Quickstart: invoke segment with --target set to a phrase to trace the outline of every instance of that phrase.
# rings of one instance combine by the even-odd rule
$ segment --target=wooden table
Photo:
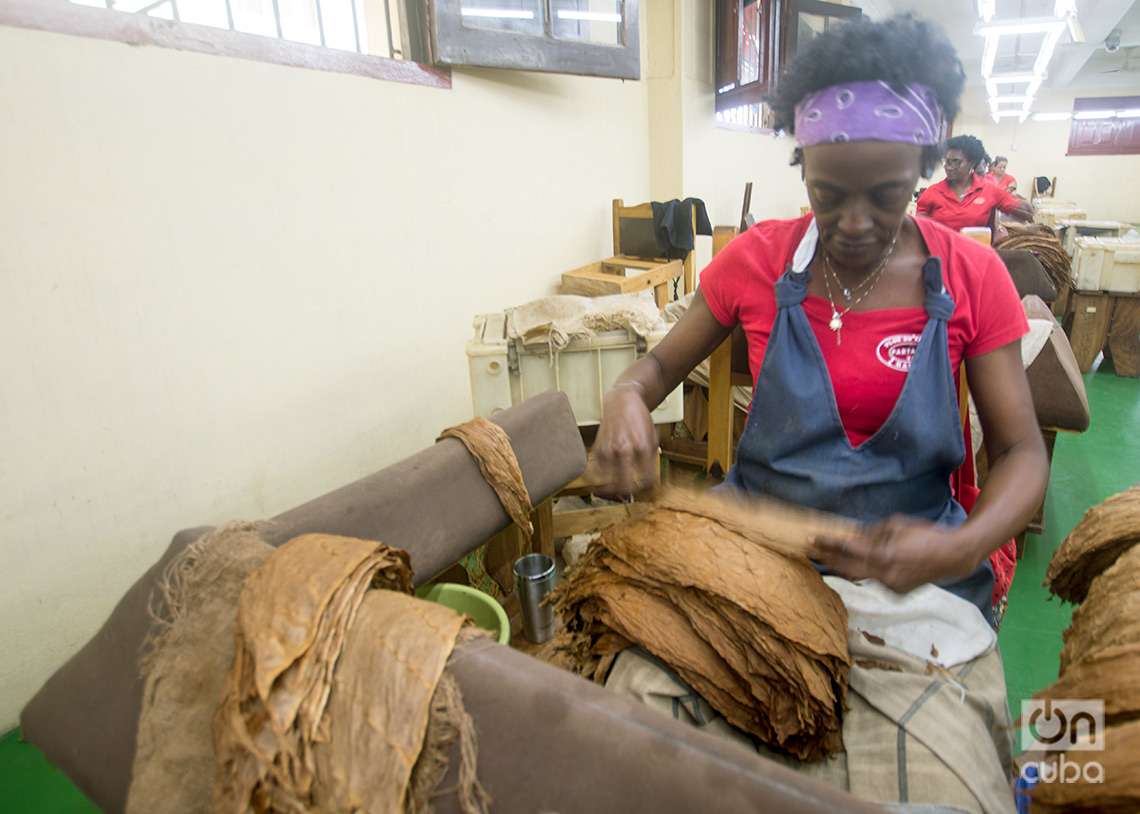
[[[1096,291],[1072,291],[1063,323],[1081,372],[1088,372],[1101,352],[1105,351],[1112,358],[1117,376],[1140,377],[1140,294]]]
[[[636,292],[653,289],[658,308],[663,309],[672,298],[668,287],[672,281],[682,277],[685,270],[682,260],[647,260],[620,256],[616,256],[562,274],[561,293],[588,296],[600,296]],[[635,274],[627,275],[627,270],[635,270]]]

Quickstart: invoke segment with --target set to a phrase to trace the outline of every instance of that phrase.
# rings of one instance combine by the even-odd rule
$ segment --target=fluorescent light
[[[1140,117],[1140,108],[1133,108],[1129,109],[1125,109],[1116,111],[1116,118],[1133,118]]]
[[[1035,74],[1032,80],[1028,84],[1024,94],[1030,97],[1034,97],[1039,89],[1044,76],[1043,74]]]
[[[992,75],[993,69],[996,59],[999,37],[995,34],[986,36],[982,59],[981,73],[984,78],[988,78]]]
[[[461,16],[467,17],[486,18],[508,19],[531,20],[535,19],[534,11],[490,8],[475,8],[461,7]]]
[[[1005,110],[993,111],[993,115],[995,118],[1000,118],[1018,116],[1023,116],[1026,112],[1023,108],[1018,110]]]
[[[1113,118],[1117,113],[1112,110],[1088,110],[1077,112],[1073,114],[1073,118],[1080,120],[1088,120]]]
[[[1033,121],[1062,121],[1070,119],[1072,114],[1069,112],[1042,112],[1033,115]]]
[[[569,20],[594,21],[599,22],[618,23],[622,22],[622,18],[621,14],[568,10],[558,10],[557,15],[558,19]]]
[[[1056,0],[1054,14],[1058,18],[1064,18],[1070,15],[1077,15],[1076,0]]]
[[[1023,72],[1021,73],[1007,73],[991,75],[986,79],[986,84],[988,92],[990,96],[996,96],[1000,95],[999,86],[1005,84],[1010,84],[1033,83],[1035,80],[1040,81],[1040,77],[1030,72]],[[1033,91],[1027,90],[1024,95],[1032,96],[1035,95]]]
[[[975,28],[975,34],[988,37],[995,36],[1040,33],[1060,32],[1066,25],[1065,21],[1049,17],[1047,18],[1026,18],[1017,20],[998,22],[980,23]]]
[[[1063,30],[1063,28],[1059,28],[1046,34],[1034,66],[1034,73],[1040,75],[1044,75]]]
[[[978,0],[978,12],[979,16],[983,21],[988,22],[993,18],[996,12],[996,0]]]
[[[1028,104],[1032,101],[1032,97],[1028,95],[1020,95],[1018,96],[999,96],[991,97],[990,100],[991,104],[1020,104],[1024,105]]]

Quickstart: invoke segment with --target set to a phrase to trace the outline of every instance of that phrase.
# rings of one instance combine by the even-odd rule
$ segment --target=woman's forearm
[[[991,462],[983,489],[961,532],[966,537],[973,568],[985,560],[993,551],[1024,530],[1036,512],[1044,495],[1049,471],[1048,459],[1039,434],[1034,434],[1005,450]]]
[[[652,411],[663,401],[672,388],[668,387],[661,365],[654,353],[651,351],[631,365],[616,380],[610,393],[619,392],[623,390],[632,390],[638,393],[648,410]]]

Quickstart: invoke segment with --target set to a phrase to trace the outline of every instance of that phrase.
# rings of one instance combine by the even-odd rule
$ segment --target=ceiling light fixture
[[[622,23],[622,14],[614,13],[594,12],[569,10],[557,10],[557,19],[617,23]]]
[[[1000,36],[1009,35],[1058,32],[1064,29],[1066,25],[1065,21],[1050,17],[1042,18],[1027,18],[1016,20],[983,23],[979,23],[975,28],[975,34],[989,37],[993,35]]]
[[[1034,81],[1040,82],[1040,77],[1032,72],[1022,72],[1018,73],[1007,73],[992,75],[986,79],[986,85],[989,96],[995,96],[1000,95],[999,85],[1004,85],[1025,83],[1031,86]],[[1035,94],[1031,91],[1027,90],[1024,94],[1031,96]]]
[[[1048,112],[1044,113],[1037,113],[1032,116],[1034,121],[1064,121],[1070,119],[1072,114],[1068,112]]]
[[[1073,118],[1080,120],[1094,120],[1114,118],[1117,112],[1113,110],[1086,110],[1074,113]]]
[[[997,53],[999,38],[997,35],[988,35],[985,39],[985,43],[983,52],[981,73],[984,78],[988,78],[992,75]]]
[[[1034,65],[1034,73],[1040,75],[1044,75],[1059,39],[1064,29],[1059,28],[1046,34]]]
[[[988,22],[993,19],[996,13],[996,0],[978,0],[978,12],[979,16],[983,21]],[[1065,1],[1066,0],[1058,0],[1058,4]]]
[[[535,13],[532,11],[527,11],[507,9],[485,8],[477,8],[461,7],[461,16],[466,17],[487,18],[508,19],[531,20],[535,19]]]

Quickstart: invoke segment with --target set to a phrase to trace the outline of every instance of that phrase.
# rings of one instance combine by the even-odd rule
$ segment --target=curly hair
[[[863,17],[830,30],[802,46],[780,76],[775,92],[768,100],[775,117],[776,129],[795,134],[794,109],[801,99],[824,88],[845,82],[883,80],[900,90],[905,84],[918,83],[933,89],[948,123],[958,115],[960,98],[965,82],[965,73],[954,47],[939,26],[905,13],[879,22]],[[926,178],[932,174],[943,153],[941,144],[922,148],[922,172]],[[797,147],[792,164],[802,163],[802,151]]]
[[[946,150],[955,149],[961,151],[972,168],[976,168],[987,155],[983,142],[975,136],[969,135],[959,135],[948,140],[946,144]]]

